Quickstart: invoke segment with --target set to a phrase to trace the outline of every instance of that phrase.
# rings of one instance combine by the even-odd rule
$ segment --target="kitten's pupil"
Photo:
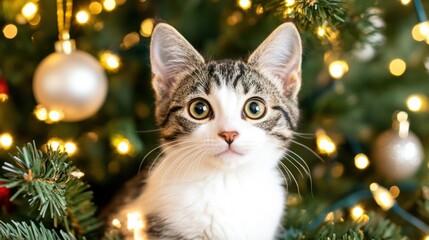
[[[249,110],[253,115],[257,115],[260,112],[261,108],[256,102],[251,102],[249,106]]]
[[[202,102],[198,102],[195,104],[194,111],[195,113],[199,115],[203,115],[207,110],[208,112],[208,108],[206,104]]]

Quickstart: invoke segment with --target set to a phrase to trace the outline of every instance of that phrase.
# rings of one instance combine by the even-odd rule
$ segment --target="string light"
[[[354,161],[356,168],[357,168],[361,170],[366,169],[369,165],[370,163],[368,158],[365,154],[361,153],[360,153],[355,156]]]
[[[386,211],[393,207],[395,203],[395,201],[390,192],[385,188],[381,186],[376,183],[372,183],[370,186],[370,189],[375,201],[382,209]]]
[[[295,0],[285,0],[285,3],[286,7],[290,7],[294,5],[295,4]]]
[[[75,143],[71,141],[68,141],[64,143],[64,149],[70,156],[76,153],[77,149],[77,147],[76,143]]]
[[[82,171],[76,170],[78,171],[74,171],[70,173],[73,177],[77,178],[81,178],[85,175]]]
[[[422,239],[425,240],[429,240],[429,235],[427,235]]]
[[[264,9],[262,5],[258,5],[255,10],[255,13],[258,15],[260,15],[264,13]]]
[[[127,214],[127,226],[128,230],[133,230],[134,234],[134,240],[140,240],[144,239],[142,229],[144,229],[144,224],[143,219],[141,214],[137,212],[132,212]]]
[[[140,29],[140,34],[144,37],[150,37],[152,33],[154,25],[154,23],[153,19],[149,18],[147,18],[141,22]]]
[[[22,15],[28,20],[34,18],[38,10],[38,6],[33,2],[29,2],[25,4],[21,10]]]
[[[96,15],[101,13],[103,8],[102,4],[98,3],[100,2],[94,1],[90,3],[89,8],[90,13]]]
[[[120,65],[120,60],[119,56],[114,53],[110,51],[105,51],[100,54],[100,61],[102,66],[107,70],[112,72],[116,72],[119,69]]]
[[[80,24],[86,24],[89,20],[89,16],[88,12],[84,11],[86,10],[82,10],[78,12],[77,11],[75,18],[76,16],[76,21]]]
[[[114,0],[104,0],[103,2],[103,6],[106,11],[113,11],[116,7],[116,1]]]
[[[407,5],[412,1],[410,0],[401,0],[401,4],[406,5]]]
[[[424,21],[426,22],[421,22],[415,25],[412,29],[412,36],[414,40],[419,41],[424,41],[428,39],[429,39],[429,21]]]
[[[112,220],[112,224],[114,227],[119,229],[119,227],[120,229],[122,225],[121,224],[120,220],[116,218]]]
[[[123,41],[123,47],[126,49],[128,49],[136,45],[140,42],[140,37],[138,33],[137,32],[133,32],[124,36]]]
[[[12,39],[15,38],[18,32],[18,31],[17,27],[13,24],[8,24],[3,28],[3,32],[4,36],[8,39]]]
[[[329,155],[333,154],[336,150],[336,146],[335,144],[329,136],[327,135],[326,134],[323,129],[318,129],[316,132],[316,141],[319,152],[323,154],[327,154]]]
[[[239,7],[244,10],[247,10],[251,8],[251,4],[252,4],[250,0],[238,0],[238,2],[237,2]]]
[[[7,133],[4,133],[0,134],[0,148],[2,148],[6,150],[7,150],[12,146],[13,142],[13,138],[11,134],[6,132]]]
[[[47,145],[50,146],[51,149],[56,150],[60,150],[60,148],[62,144],[62,140],[57,138],[52,138],[48,140]]]
[[[402,59],[396,58],[391,61],[389,65],[389,70],[392,75],[396,76],[400,76],[405,72],[406,68],[406,64]]]
[[[227,24],[231,26],[235,25],[240,22],[241,22],[243,18],[243,14],[239,11],[237,11],[233,12],[230,16],[228,16],[227,20]]]
[[[354,206],[350,211],[350,215],[352,219],[356,221],[360,220],[363,216],[365,212],[363,208],[361,206],[357,205],[358,206]]]
[[[408,97],[406,101],[407,108],[411,111],[417,112],[422,111],[427,109],[428,101],[427,97],[423,95],[417,94],[413,94]]]
[[[317,35],[320,37],[323,37],[324,36],[326,32],[324,27],[318,27],[317,31]]]
[[[34,111],[33,112],[37,119],[41,121],[46,121],[48,118],[48,110],[44,107],[41,105],[37,105]]]
[[[399,196],[400,192],[400,191],[399,187],[394,185],[395,186],[391,186],[389,190],[393,198],[397,198]]]
[[[333,61],[329,66],[329,72],[332,77],[336,79],[338,79],[342,78],[344,74],[348,72],[349,68],[348,64],[346,61],[342,60],[335,60],[337,61]]]
[[[48,112],[48,120],[45,122],[50,123],[57,122],[61,121],[64,117],[64,115],[61,111],[57,110],[52,110]]]
[[[118,143],[116,149],[117,147],[117,151],[121,154],[125,154],[129,153],[130,149],[130,144],[128,140],[126,139],[124,139]]]

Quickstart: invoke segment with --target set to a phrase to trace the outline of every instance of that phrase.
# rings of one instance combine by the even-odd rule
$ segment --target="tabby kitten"
[[[238,60],[206,61],[172,26],[160,22],[154,29],[150,47],[150,57],[153,76],[152,82],[156,95],[156,120],[161,130],[162,154],[150,172],[143,191],[138,197],[122,208],[119,219],[126,221],[126,213],[137,211],[141,213],[145,220],[144,234],[150,239],[201,239],[234,240],[244,239],[265,240],[274,239],[279,227],[284,211],[286,193],[283,185],[283,180],[277,166],[287,149],[299,117],[297,97],[301,82],[301,43],[299,34],[293,24],[287,23],[281,25],[253,52],[246,62]]]

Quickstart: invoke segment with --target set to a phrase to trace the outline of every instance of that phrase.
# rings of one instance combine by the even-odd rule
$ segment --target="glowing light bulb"
[[[401,0],[401,2],[403,5],[407,5],[412,1],[410,0]]]
[[[352,208],[350,212],[350,215],[353,220],[357,221],[363,216],[365,212],[363,208],[360,206],[356,206]]]
[[[120,220],[115,218],[115,219],[112,220],[112,225],[116,228],[121,228],[122,225],[121,224]]]
[[[400,192],[400,191],[399,187],[394,185],[395,186],[391,186],[389,190],[393,198],[397,198],[399,196]]]
[[[238,6],[244,10],[246,10],[250,9],[251,5],[252,4],[250,0],[238,0]]]
[[[360,169],[361,170],[366,169],[369,165],[370,163],[368,158],[365,154],[361,153],[355,156],[354,160],[356,168]]]
[[[405,72],[406,68],[406,64],[402,59],[396,58],[391,61],[389,65],[389,70],[392,75],[396,76],[400,76]]]
[[[50,110],[48,114],[48,123],[53,122],[58,122],[62,120],[64,116],[64,115],[61,111],[57,110]]]
[[[48,118],[48,110],[44,107],[41,105],[37,105],[34,111],[33,112],[37,119],[41,121],[46,121]]]
[[[348,63],[343,60],[335,60],[337,61],[333,61],[329,66],[329,72],[332,77],[336,79],[338,79],[342,78],[344,74],[348,72],[349,68]]]
[[[6,102],[8,99],[9,98],[7,94],[3,93],[0,93],[0,102]]]
[[[74,171],[70,173],[73,177],[78,178],[82,178],[85,174],[82,172],[78,170],[76,171]]]
[[[76,13],[76,21],[80,24],[86,24],[89,20],[89,16],[88,12],[84,11],[86,10],[82,10]]]
[[[425,240],[429,240],[429,235],[427,235],[422,239]]]
[[[112,72],[116,72],[119,69],[120,65],[120,60],[119,56],[114,53],[110,51],[105,51],[100,54],[100,60],[103,67],[107,70]]]
[[[294,5],[295,4],[295,0],[285,0],[285,3],[286,7],[290,7]]]
[[[409,110],[412,111],[416,112],[425,110],[426,109],[428,104],[428,100],[426,96],[418,94],[413,94],[408,97],[406,101],[406,104]]]
[[[256,14],[260,15],[264,13],[264,9],[262,5],[258,5],[255,10]]]
[[[13,142],[13,138],[11,134],[9,133],[4,133],[0,134],[0,147],[6,150],[7,150],[12,146]]]
[[[137,240],[142,240],[144,239],[143,234],[141,230],[145,227],[142,216],[140,213],[136,212],[132,212],[127,214],[127,226],[128,230],[133,230],[134,232],[134,239]]]
[[[121,140],[116,146],[118,153],[123,154],[128,154],[130,151],[130,144],[128,140],[126,139]]]
[[[415,25],[412,29],[412,36],[414,40],[418,41],[422,41],[426,40],[429,36],[429,21],[424,21],[426,22],[421,22]]]
[[[98,2],[94,1],[90,3],[89,8],[90,13],[96,15],[101,13],[103,8],[102,4],[101,4]]]
[[[8,39],[12,39],[15,38],[18,32],[18,31],[17,27],[13,24],[8,24],[3,28],[3,32],[4,36]]]
[[[370,189],[375,201],[382,209],[386,211],[393,207],[395,203],[395,201],[390,192],[385,188],[381,186],[376,183],[372,183],[370,186]]]
[[[62,144],[62,140],[57,138],[52,138],[48,140],[47,145],[50,146],[51,149],[56,150],[60,150],[60,148]]]
[[[144,37],[150,37],[152,33],[154,25],[154,23],[153,19],[149,18],[147,18],[141,22],[140,29],[140,34]]]
[[[321,37],[325,36],[326,32],[324,27],[318,27],[317,31],[317,35],[320,37]]]
[[[104,0],[103,2],[103,6],[106,11],[113,11],[116,7],[116,1],[114,0]]]
[[[29,2],[25,4],[21,10],[22,15],[28,20],[33,18],[36,14],[38,10],[38,6],[33,2]]]
[[[316,132],[316,141],[319,152],[323,154],[327,154],[329,155],[335,152],[336,150],[336,146],[334,142],[332,140],[322,129],[318,129]]]
[[[67,141],[66,143],[65,141],[64,147],[65,151],[70,155],[71,155],[75,154],[77,150],[77,146],[76,143],[75,143],[71,141]]]

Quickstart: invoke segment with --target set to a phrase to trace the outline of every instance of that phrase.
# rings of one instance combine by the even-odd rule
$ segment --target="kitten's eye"
[[[206,100],[199,98],[191,101],[190,105],[189,103],[189,108],[188,110],[190,115],[194,118],[198,120],[201,120],[207,118],[211,116],[211,108],[209,104]]]
[[[265,103],[262,99],[256,98],[252,98],[246,101],[244,108],[244,115],[250,119],[256,120],[262,118],[265,114],[266,110]]]

